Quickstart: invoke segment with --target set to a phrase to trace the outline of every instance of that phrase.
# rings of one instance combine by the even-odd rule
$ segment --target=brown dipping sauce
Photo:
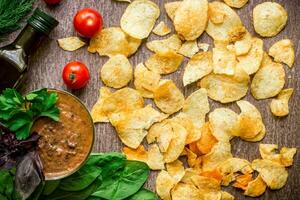
[[[89,113],[82,103],[75,97],[63,91],[55,91],[58,95],[58,100],[57,105],[60,110],[60,119],[58,123],[48,118],[42,118],[36,121],[33,127],[32,131],[36,131],[41,137],[39,140],[38,149],[43,165],[44,174],[47,180],[62,178],[69,175],[78,169],[86,160],[92,148],[94,137],[94,129],[92,120]]]

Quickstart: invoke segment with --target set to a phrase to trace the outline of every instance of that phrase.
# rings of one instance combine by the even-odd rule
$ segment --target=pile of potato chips
[[[289,114],[288,102],[293,93],[293,88],[284,89],[285,81],[284,63],[292,68],[295,58],[295,54],[292,41],[288,39],[278,41],[265,53],[263,40],[250,34],[233,8],[242,8],[249,0],[224,0],[225,3],[216,1],[210,3],[206,0],[189,0],[177,1],[165,4],[165,11],[173,22],[176,33],[163,39],[146,42],[146,46],[153,54],[134,68],[127,58],[136,52],[141,44],[152,32],[160,37],[170,34],[171,30],[163,21],[156,23],[160,13],[159,7],[150,0],[133,0],[128,6],[120,20],[120,27],[107,27],[91,39],[88,49],[91,53],[98,52],[100,56],[109,56],[109,60],[101,68],[99,76],[106,86],[101,88],[99,99],[92,109],[93,122],[110,122],[115,128],[121,141],[126,145],[123,150],[128,159],[146,162],[152,170],[160,170],[156,180],[156,192],[163,200],[202,199],[235,199],[232,195],[221,190],[221,186],[231,185],[244,191],[244,195],[254,197],[262,195],[268,186],[271,189],[281,189],[285,184],[289,175],[286,168],[292,165],[296,149],[284,147],[277,153],[278,146],[273,144],[260,144],[259,148],[262,159],[257,159],[251,162],[232,156],[230,141],[234,136],[249,142],[261,141],[267,133],[260,111],[252,104],[242,99],[250,89],[254,98],[258,100],[275,97],[270,104],[271,112],[276,116],[282,117]],[[280,4],[273,2],[266,2],[255,6],[253,10],[253,23],[255,31],[263,37],[271,37],[276,35],[285,27],[287,20],[287,12]],[[185,57],[189,60],[184,68],[183,83],[185,87],[195,82],[200,88],[186,98],[172,80],[162,78],[162,76],[178,71]],[[208,98],[223,103],[235,102],[240,109],[240,114],[228,108],[210,109]],[[60,39],[58,44],[67,50],[73,50],[84,45],[81,40],[72,38]],[[209,44],[196,41],[205,32],[215,41],[211,52]],[[151,106],[144,104],[144,98],[152,99],[159,111]],[[133,80],[135,89],[129,88],[128,83]],[[145,138],[147,142],[146,149],[142,142]],[[187,161],[187,166],[182,161],[185,157]],[[76,44],[65,45],[71,41]],[[114,91],[107,87],[119,89]]]

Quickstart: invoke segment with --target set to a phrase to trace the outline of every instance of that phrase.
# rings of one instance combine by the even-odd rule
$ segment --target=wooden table
[[[89,84],[85,89],[73,92],[90,108],[96,102],[98,95],[98,90],[103,84],[99,78],[99,70],[103,64],[107,61],[106,57],[100,57],[96,54],[89,54],[85,47],[75,52],[66,52],[59,48],[55,39],[76,35],[73,29],[72,21],[75,14],[79,9],[87,7],[97,8],[103,15],[105,27],[115,26],[119,26],[120,19],[128,3],[118,3],[111,0],[64,0],[59,6],[53,7],[49,7],[41,0],[35,4],[54,16],[60,21],[60,25],[52,32],[49,39],[45,40],[30,60],[30,75],[26,83],[22,89],[25,92],[43,87],[66,89],[61,79],[61,75],[64,65],[70,61],[77,60],[81,61],[89,67],[91,74],[91,80]],[[261,143],[270,143],[279,144],[279,147],[287,146],[299,148],[300,142],[300,106],[298,100],[300,96],[300,71],[297,65],[300,65],[299,47],[300,43],[299,37],[300,29],[300,0],[276,0],[280,3],[288,10],[289,16],[289,20],[285,29],[276,37],[264,40],[265,42],[264,46],[266,51],[276,41],[283,38],[289,38],[294,41],[297,58],[296,63],[292,69],[285,67],[286,73],[286,83],[285,87],[294,87],[295,93],[290,103],[290,115],[281,119],[275,117],[270,113],[269,106],[270,100],[256,101],[250,94],[245,98],[258,107],[262,114],[267,130],[267,135]],[[287,184],[281,190],[273,191],[268,190],[258,199],[279,200],[293,200],[300,199],[300,191],[299,187],[300,183],[300,152],[295,157],[294,164],[289,170],[289,176]],[[94,151],[100,152],[121,151],[122,145],[114,130],[110,124],[96,124],[96,139],[94,147]],[[260,157],[258,149],[259,143],[249,143],[236,138],[231,141],[233,155],[238,157],[247,159],[251,161],[256,158]],[[253,31],[251,14],[254,6],[265,0],[249,0],[249,3],[243,8],[237,11],[248,30],[255,36],[258,36]],[[187,96],[198,88],[194,85],[183,88],[182,84],[183,66],[178,71],[163,78],[172,78]],[[144,61],[151,53],[145,48],[145,41],[138,52],[130,58],[131,63],[134,65]],[[165,21],[171,26],[171,22],[164,12],[164,3],[169,0],[154,0],[159,4],[162,13],[159,19]],[[252,199],[243,196],[241,191],[231,187],[223,188],[234,195],[238,199]],[[218,107],[229,107],[238,112],[236,104],[224,105],[211,101],[211,110]],[[154,191],[155,173],[152,173],[150,179],[146,185]],[[211,39],[205,33],[200,37],[200,41],[212,43]],[[148,40],[159,38],[152,34]],[[16,33],[10,36],[10,40],[15,37]]]

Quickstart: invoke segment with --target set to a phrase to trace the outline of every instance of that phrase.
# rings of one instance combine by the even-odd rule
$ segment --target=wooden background
[[[108,59],[104,57],[100,57],[96,54],[91,54],[87,52],[86,47],[74,52],[66,52],[59,48],[55,39],[76,35],[73,29],[72,20],[77,10],[87,7],[95,8],[101,12],[103,16],[105,27],[115,26],[119,26],[120,19],[128,3],[118,3],[111,0],[63,0],[59,6],[52,7],[46,6],[42,0],[37,0],[36,5],[56,17],[60,22],[59,26],[52,32],[49,39],[46,39],[31,58],[30,63],[29,77],[21,90],[24,92],[44,87],[66,89],[62,81],[61,76],[62,70],[66,63],[75,60],[81,61],[89,67],[91,74],[91,78],[90,82],[86,88],[82,90],[72,92],[77,96],[91,109],[92,105],[96,102],[98,95],[98,89],[103,85],[99,77],[98,72],[101,67]],[[299,48],[300,42],[299,38],[300,28],[300,0],[276,0],[285,7],[289,14],[289,18],[287,26],[280,34],[273,38],[265,39],[265,50],[269,49],[270,45],[282,38],[289,38],[294,41],[296,53],[296,63],[293,69],[285,67],[286,73],[286,83],[285,87],[294,87],[295,93],[290,103],[290,115],[281,119],[273,117],[269,109],[270,100],[257,101],[249,94],[245,98],[258,107],[262,114],[267,130],[267,134],[262,143],[270,143],[279,144],[279,147],[287,146],[299,148],[300,142],[300,107],[299,103],[300,91],[300,69]],[[295,157],[294,164],[289,170],[289,176],[287,184],[281,190],[273,191],[268,190],[258,199],[279,200],[293,200],[300,199],[300,190],[299,188],[300,180],[299,173],[300,155],[299,151]],[[94,151],[100,152],[117,151],[121,151],[122,145],[110,124],[96,124],[96,138],[94,147]],[[256,158],[260,157],[258,150],[259,143],[249,143],[236,138],[231,141],[233,155],[238,157],[247,159],[251,161]],[[237,11],[248,30],[256,37],[252,25],[252,10],[257,3],[264,2],[264,0],[249,0],[249,4]],[[177,72],[162,78],[171,78],[176,82],[177,86],[181,88],[187,96],[198,88],[194,85],[184,88],[182,84],[183,66]],[[131,63],[134,65],[145,60],[151,53],[145,48],[145,41],[138,52],[130,58]],[[165,13],[164,4],[169,0],[154,0],[160,7],[162,12],[158,22],[162,20],[168,23],[173,29],[170,21]],[[231,187],[223,188],[234,195],[238,199],[252,199],[243,196],[241,191]],[[212,110],[217,107],[227,106],[238,112],[236,104],[222,105],[216,102],[210,101]],[[147,185],[150,189],[154,190],[155,173],[152,173]],[[204,33],[199,40],[205,42],[212,42],[210,38]],[[14,33],[9,37],[10,42],[14,39],[17,33]],[[159,38],[152,34],[147,40]],[[0,45],[3,45],[9,41],[6,41]]]

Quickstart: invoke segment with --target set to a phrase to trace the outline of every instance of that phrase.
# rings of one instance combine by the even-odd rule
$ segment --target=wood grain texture
[[[73,29],[72,21],[73,17],[78,10],[85,7],[90,7],[95,8],[103,13],[105,27],[118,26],[121,16],[127,5],[126,3],[118,3],[111,0],[63,0],[60,6],[50,7],[46,6],[42,0],[38,0],[36,5],[56,17],[60,22],[59,26],[52,32],[49,39],[45,40],[30,60],[30,70],[28,79],[21,91],[25,92],[43,87],[66,89],[61,78],[61,73],[64,66],[67,62],[74,60],[78,60],[86,63],[90,70],[91,74],[91,80],[89,84],[85,89],[74,92],[90,109],[97,99],[99,88],[103,85],[98,74],[100,68],[107,60],[107,58],[88,53],[85,47],[75,52],[66,52],[59,48],[56,42],[56,39],[69,36],[76,35]],[[264,47],[266,51],[273,43],[283,38],[289,38],[294,41],[297,59],[294,68],[290,69],[285,66],[286,74],[286,83],[285,87],[291,87],[295,88],[295,93],[290,102],[290,112],[289,116],[280,119],[273,116],[269,109],[270,100],[257,101],[249,94],[245,98],[258,107],[262,114],[267,130],[267,135],[261,143],[270,143],[279,144],[279,147],[287,146],[300,148],[300,107],[299,103],[300,91],[300,61],[299,48],[300,42],[299,38],[300,28],[300,0],[276,0],[280,3],[288,10],[289,18],[287,26],[280,34],[275,37],[264,40]],[[293,168],[288,169],[289,175],[287,185],[280,190],[274,191],[267,190],[265,194],[257,199],[278,200],[295,200],[300,199],[300,191],[299,187],[300,183],[300,155],[299,151],[295,157]],[[110,124],[96,124],[96,139],[94,147],[94,151],[101,152],[120,151],[122,147],[121,143]],[[258,149],[259,143],[249,143],[236,138],[231,141],[233,155],[238,157],[247,159],[251,161],[256,158],[260,157]],[[264,0],[249,0],[249,4],[237,11],[245,25],[255,37],[256,36],[252,24],[252,10],[257,3],[264,2]],[[182,79],[184,63],[183,66],[176,72],[163,78],[172,78],[183,91],[186,97],[198,88],[194,84],[183,89]],[[152,54],[145,48],[145,41],[137,53],[129,59],[133,65],[142,62]],[[167,17],[163,5],[169,0],[153,0],[160,5],[162,13],[157,23],[161,20],[165,21],[173,29],[171,22]],[[228,187],[223,189],[228,191],[235,196],[237,200],[244,199],[254,199],[243,196],[241,191],[231,187]],[[210,100],[212,110],[218,107],[229,107],[238,112],[236,104],[223,105]],[[154,191],[155,185],[155,173],[152,173],[150,179],[146,185]],[[205,42],[212,42],[207,34],[203,34],[199,40]],[[159,37],[152,34],[147,40],[152,40]],[[15,37],[16,33],[10,36],[11,41]]]

